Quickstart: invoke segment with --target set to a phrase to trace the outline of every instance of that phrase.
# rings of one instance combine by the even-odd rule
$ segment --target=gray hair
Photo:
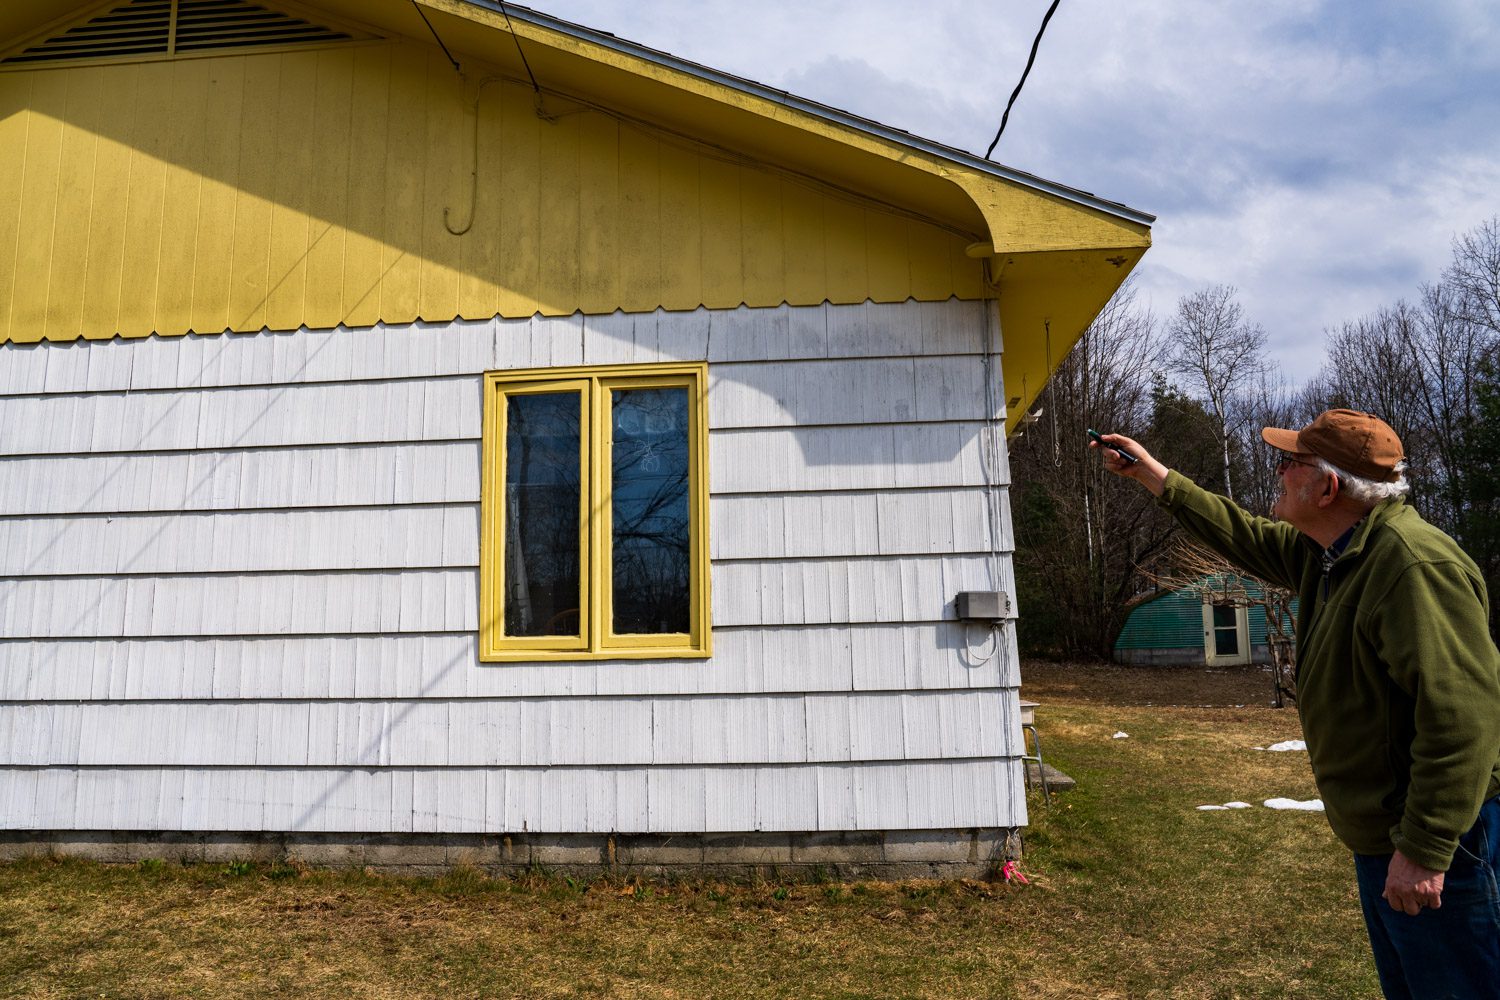
[[[1340,489],[1359,504],[1372,506],[1390,498],[1406,495],[1411,488],[1405,474],[1407,466],[1405,461],[1398,462],[1395,468],[1397,478],[1392,482],[1377,482],[1345,472],[1315,454],[1312,459],[1321,472],[1338,476]]]

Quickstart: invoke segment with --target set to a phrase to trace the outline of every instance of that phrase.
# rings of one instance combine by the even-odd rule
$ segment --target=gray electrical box
[[[971,591],[958,593],[955,601],[956,617],[961,620],[993,622],[1007,618],[1009,613],[1009,601],[1006,593],[995,591]]]

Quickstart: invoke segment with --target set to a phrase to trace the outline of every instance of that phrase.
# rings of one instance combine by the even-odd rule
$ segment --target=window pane
[[[580,635],[580,416],[583,396],[577,392],[509,395],[506,410],[504,548],[505,634],[509,636]]]
[[[687,633],[690,629],[690,555],[688,459],[689,398],[687,388],[612,389],[612,538],[613,632],[618,635],[637,634]]]
[[[1213,613],[1215,656],[1238,655],[1238,639],[1237,610],[1234,605],[1213,605]]]

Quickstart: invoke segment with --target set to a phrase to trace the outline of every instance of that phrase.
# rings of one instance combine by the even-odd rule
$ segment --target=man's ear
[[[1340,490],[1340,481],[1338,476],[1334,474],[1328,474],[1325,484],[1325,489],[1318,501],[1318,507],[1325,508],[1329,506],[1337,499]]]

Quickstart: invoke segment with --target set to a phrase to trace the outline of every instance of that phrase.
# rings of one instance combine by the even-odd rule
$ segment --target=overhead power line
[[[1042,21],[1041,25],[1031,48],[1030,53],[1021,77],[1008,101],[997,133],[986,151],[985,158],[990,159],[1006,125],[1011,110],[1023,88],[1036,57],[1044,33],[1050,20],[1058,7],[1060,0],[1053,0]]]

